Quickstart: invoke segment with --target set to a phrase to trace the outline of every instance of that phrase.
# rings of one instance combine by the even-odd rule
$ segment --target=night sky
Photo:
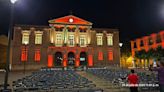
[[[74,15],[81,18],[89,21],[93,23],[93,27],[96,28],[118,28],[120,32],[120,39],[123,43],[123,41],[128,41],[137,37],[141,37],[147,35],[148,35],[154,32],[156,33],[163,29],[164,29],[164,0],[19,0],[15,5],[14,24],[18,24],[39,25],[48,25],[48,20],[56,18],[65,16],[70,14],[70,11],[72,11]],[[10,4],[9,0],[0,0],[0,34],[6,34],[7,36],[9,22],[10,12]]]

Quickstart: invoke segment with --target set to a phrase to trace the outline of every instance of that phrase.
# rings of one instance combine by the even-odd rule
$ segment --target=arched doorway
[[[87,53],[85,52],[81,52],[80,55],[80,66],[87,66],[88,62],[87,64]]]
[[[68,55],[68,66],[74,66],[75,64],[75,56],[73,52],[69,52]]]
[[[54,65],[57,66],[62,66],[63,56],[62,58],[62,53],[60,52],[56,52],[54,55]]]

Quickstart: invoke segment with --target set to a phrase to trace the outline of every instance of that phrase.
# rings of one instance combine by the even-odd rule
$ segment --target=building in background
[[[92,27],[92,23],[72,15],[68,15],[70,16],[67,16],[47,21],[49,22],[49,26],[40,26],[22,25],[18,25],[14,27],[14,31],[12,49],[13,47],[12,54],[12,61],[11,66],[13,70],[20,70],[24,68],[24,66],[27,70],[32,69],[39,69],[42,67],[67,67],[72,66],[76,67],[83,66],[92,67],[103,66],[118,65],[120,61],[119,35],[118,29],[93,28]]]
[[[134,61],[132,61],[133,65],[133,66],[138,67],[147,67],[152,64],[154,64],[155,65],[158,60],[162,57],[164,56],[164,31],[160,31],[159,33],[154,33],[148,36],[146,36],[139,38],[136,39],[131,41],[131,50],[132,56],[133,58],[137,57],[138,59]]]
[[[3,35],[0,35],[0,54],[1,52],[0,57],[0,69],[4,69],[5,68],[6,60],[7,50],[8,40],[7,36]]]

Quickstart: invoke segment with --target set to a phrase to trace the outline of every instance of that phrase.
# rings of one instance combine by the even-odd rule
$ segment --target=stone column
[[[67,67],[67,56],[68,55],[64,54],[63,63],[63,67]]]
[[[87,30],[87,34],[86,37],[87,35],[86,39],[87,43],[86,41],[87,45],[91,43],[91,37],[90,28],[88,28]]]
[[[54,27],[52,31],[54,31],[53,34],[53,44],[55,44],[56,40],[56,29]]]
[[[51,28],[50,33],[50,42],[54,44],[53,31]]]
[[[63,33],[63,38],[64,44],[67,44],[68,42],[68,33],[67,26],[64,26]]]
[[[88,66],[91,67],[93,66],[93,55],[89,54],[91,55],[88,55]]]
[[[48,63],[47,65],[50,69],[53,65],[53,55],[48,55]]]
[[[140,51],[141,49],[140,45],[141,43],[141,39],[137,38],[139,39],[136,39],[137,50]]]
[[[80,63],[80,58],[79,54],[77,54],[75,60],[75,67],[79,67]]]
[[[79,32],[79,28],[80,27],[76,26],[75,33],[75,43],[76,45],[79,44],[79,35],[80,37]]]
[[[153,42],[152,47],[154,49],[158,48],[157,47],[156,41],[157,39],[157,34],[153,34],[149,35],[151,36]]]
[[[134,46],[134,41],[131,41],[131,49],[132,57],[135,57],[135,53]]]
[[[144,48],[146,52],[149,50],[149,44],[147,43],[149,43],[148,39],[149,41],[148,36],[145,36],[141,39],[143,39]]]

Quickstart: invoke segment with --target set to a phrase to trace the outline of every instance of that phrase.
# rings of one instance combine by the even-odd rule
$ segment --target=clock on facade
[[[71,23],[74,21],[71,17],[69,20],[70,24]]]

